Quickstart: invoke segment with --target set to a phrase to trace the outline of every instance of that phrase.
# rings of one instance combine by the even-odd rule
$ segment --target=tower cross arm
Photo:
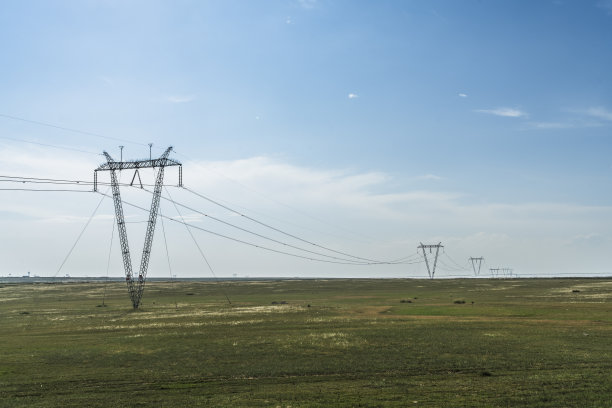
[[[95,171],[123,170],[128,169],[134,169],[149,168],[173,166],[181,166],[182,164],[176,160],[168,158],[169,154],[173,147],[169,147],[159,158],[153,159],[134,160],[126,161],[114,161],[110,155],[106,152],[104,152],[107,162],[100,165]]]
[[[443,248],[444,246],[440,244],[442,243],[436,244],[422,244],[422,242],[418,248],[419,249],[423,248],[428,249],[439,248]]]

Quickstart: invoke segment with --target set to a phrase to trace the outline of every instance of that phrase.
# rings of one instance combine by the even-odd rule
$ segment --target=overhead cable
[[[206,229],[165,215],[160,215],[164,218],[177,223],[189,226],[190,227],[210,234],[239,243],[256,248],[265,250],[271,252],[308,260],[327,263],[350,265],[373,265],[373,263],[342,262],[305,256],[275,249],[256,244]],[[148,212],[149,210],[140,206],[122,200],[123,203],[129,206]],[[110,196],[104,193],[98,192],[100,194],[110,197]]]
[[[364,261],[383,264],[388,262],[365,258],[353,255],[321,245],[315,243],[279,229],[268,224],[264,223],[244,214],[229,207],[194,191],[186,187],[182,187],[186,190],[197,196],[206,200],[225,209],[260,225],[280,233],[287,236],[316,247],[335,253]]]
[[[228,226],[272,242],[294,249],[315,255],[348,262],[359,262],[350,259],[342,258],[306,249],[284,242],[266,236],[220,219],[197,210],[193,208],[177,202],[173,200],[162,196],[163,199],[170,201],[174,204],[204,216],[210,219]],[[372,261],[371,263],[384,263],[382,262]],[[145,189],[145,191],[151,192],[149,191]]]
[[[104,196],[108,197],[107,194],[103,194],[103,196],[99,202],[81,231],[73,245],[64,259],[57,271],[53,277],[57,276],[70,256],[88,226],[97,212],[105,197]]]
[[[70,128],[49,123],[36,120],[33,120],[11,115],[0,113],[0,117],[2,117],[13,120],[20,121],[41,126],[44,126],[57,129],[80,134],[94,137],[123,142],[131,143],[136,145],[147,146],[147,144],[133,141],[127,139],[119,138],[103,135],[96,133],[85,131],[73,128]]]
[[[185,226],[188,232],[204,260],[212,274],[216,282],[218,282],[216,275],[210,263],[201,248],[194,236],[188,225],[184,221],[183,217],[178,208],[175,202],[173,201],[171,195],[170,197],[171,201],[174,205],[175,209],[179,215]],[[229,297],[226,292],[222,289],[223,292],[229,304],[231,304]],[[170,194],[166,188],[166,192],[170,195]],[[161,218],[163,221],[163,216]],[[162,215],[160,212],[160,216]]]

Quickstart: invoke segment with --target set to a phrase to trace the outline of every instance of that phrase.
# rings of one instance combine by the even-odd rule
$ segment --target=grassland
[[[228,407],[377,407],[612,407],[612,281],[597,279],[528,279],[502,280],[301,280],[216,283],[206,282],[152,283],[147,287],[141,310],[132,311],[124,283],[105,283],[0,284],[0,407],[109,407],[132,406],[178,407],[195,406]],[[224,292],[233,300],[228,305]]]

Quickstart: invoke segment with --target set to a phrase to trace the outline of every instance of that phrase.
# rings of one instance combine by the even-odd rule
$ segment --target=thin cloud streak
[[[578,126],[574,123],[562,122],[533,122],[528,124],[530,125],[530,126],[537,129],[569,129],[577,127]]]
[[[316,0],[298,0],[298,4],[299,4],[301,8],[308,10],[316,8],[318,5],[318,1]]]
[[[610,230],[612,207],[551,203],[497,203],[465,204],[466,194],[432,186],[426,189],[394,188],[398,180],[384,172],[357,172],[344,169],[325,169],[299,166],[272,158],[260,156],[245,159],[213,162],[195,161],[185,165],[190,188],[245,209],[245,213],[273,213],[275,218],[289,220],[300,228],[295,212],[288,211],[288,206],[323,220],[334,220],[335,224],[385,239],[380,246],[392,256],[405,250],[406,245],[393,244],[399,240],[415,244],[436,237],[450,242],[451,237],[472,236],[474,240],[458,241],[452,246],[455,253],[478,251],[493,260],[511,250],[522,250],[524,245],[544,238],[534,235],[533,231],[547,231],[563,243],[547,241],[547,246],[554,253],[566,242],[598,242],[611,239],[604,232]],[[0,208],[7,216],[6,224],[20,223],[23,233],[17,243],[34,241],[59,228],[58,237],[39,263],[32,262],[31,269],[46,272],[45,265],[66,242],[71,242],[91,209],[101,199],[97,195],[78,197],[70,202],[53,198],[44,202],[35,200],[35,196],[23,194],[5,194]],[[98,165],[96,159],[83,160],[79,154],[66,154],[60,159],[49,153],[22,149],[12,149],[0,155],[0,170],[5,173],[12,171],[33,176],[90,178],[92,169]],[[113,213],[112,202],[107,199],[88,235],[92,244],[82,244],[81,253],[103,257],[97,245],[100,236],[111,233]],[[210,243],[228,270],[241,270],[242,265],[234,265],[235,245],[211,237]],[[202,202],[178,190],[176,200],[207,212]],[[350,251],[375,251],[373,247],[362,248],[352,241],[338,240],[335,245]],[[138,190],[123,189],[127,202],[150,199]],[[535,254],[522,262],[532,268],[546,268]],[[192,223],[206,222],[206,217],[188,211],[184,216]],[[126,206],[126,219],[141,220],[144,214]],[[410,177],[404,181],[419,180],[434,181],[442,178],[433,174]],[[262,257],[261,269],[266,271],[270,267]],[[323,235],[312,235],[312,240],[329,239]],[[13,244],[7,235],[0,243]],[[76,261],[70,265],[77,272],[79,265]],[[176,217],[167,206],[167,216]],[[487,238],[505,237],[494,242]],[[250,186],[248,191],[236,185]],[[575,266],[571,261],[567,269]],[[136,231],[139,226],[129,226]],[[556,264],[548,268],[563,266]],[[236,183],[228,183],[228,178]]]
[[[595,118],[604,120],[608,121],[612,121],[612,111],[606,109],[602,107],[592,107],[585,110],[584,113],[587,115]]]
[[[527,116],[527,113],[515,108],[500,107],[495,109],[481,109],[475,110],[475,112],[488,114],[497,116],[506,117],[518,118]]]
[[[443,177],[432,174],[425,174],[425,175],[414,177],[413,180],[421,180],[438,181],[445,180],[445,178]]]
[[[197,98],[193,95],[184,95],[182,96],[175,95],[171,96],[168,96],[166,99],[168,102],[176,104],[192,102]]]

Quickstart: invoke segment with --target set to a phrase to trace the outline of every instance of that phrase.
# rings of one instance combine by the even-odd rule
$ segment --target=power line
[[[422,259],[420,260],[415,260],[411,261],[399,262],[393,265],[409,265],[422,263],[425,261]]]
[[[454,266],[452,266],[446,263],[441,259],[438,260],[438,261],[441,266],[446,267],[442,269],[449,271],[454,272],[464,272],[465,270],[461,268],[458,268]]]
[[[464,265],[462,265],[457,262],[448,254],[444,248],[443,249],[443,254],[447,256],[451,262],[455,264],[456,266],[462,270],[466,271],[470,269],[467,267],[467,263]]]
[[[0,136],[1,139],[9,140],[14,141],[30,144],[37,145],[45,147],[49,147],[59,149],[79,152],[84,153],[97,155],[101,155],[99,153],[68,147],[38,142],[31,141],[23,139],[8,137],[4,136]]]
[[[358,262],[349,259],[336,257],[336,256],[324,254],[319,252],[313,251],[306,249],[284,242],[277,240],[247,229],[241,227],[207,214],[185,205],[168,198],[162,197],[163,199],[171,201],[175,205],[177,205],[189,210],[197,213],[206,217],[210,219],[231,227],[250,234],[269,241],[301,251],[315,255],[326,257],[332,259],[340,260],[350,262]],[[373,261],[372,263],[382,263]],[[169,191],[166,189],[167,193]]]
[[[345,237],[328,231],[324,231],[320,229],[312,228],[309,226],[301,225],[295,222],[280,218],[261,211],[256,210],[252,208],[248,208],[235,202],[231,203],[226,200],[221,199],[217,198],[212,198],[212,199],[225,205],[231,206],[234,208],[238,208],[249,213],[256,214],[264,218],[270,219],[283,224],[303,230],[315,233],[319,235],[324,235],[336,238],[341,238],[346,239]],[[207,196],[210,198],[210,195]]]
[[[171,201],[174,205],[177,212],[181,218],[188,232],[205,262],[212,274],[216,282],[218,282],[216,275],[212,267],[197,241],[194,236],[189,227],[184,221],[183,217],[178,208],[175,202],[173,201],[171,195],[170,197]],[[226,292],[222,289],[223,292],[229,304],[232,304]],[[164,218],[160,212],[161,219]],[[166,188],[166,192],[170,195],[170,194]]]
[[[106,277],[104,286],[103,290],[103,294],[102,307],[105,307],[105,300],[107,285],[108,281],[112,250],[114,234],[115,229],[116,221],[117,220],[113,219],[113,227],[112,229],[110,243],[108,256],[107,263]]]
[[[86,223],[77,238],[73,245],[64,259],[54,276],[54,277],[58,275],[61,270],[71,254],[88,226],[98,210],[103,201],[105,197],[102,197],[95,209]],[[104,194],[102,195],[106,196],[108,195]]]
[[[39,184],[64,185],[75,185],[92,186],[95,184],[93,181],[81,180],[56,179],[16,176],[0,175],[0,182],[24,183]],[[109,186],[113,183],[105,182],[97,182],[98,185]],[[118,185],[123,186],[132,186],[132,184],[122,183],[118,183]],[[143,188],[144,186],[151,187],[155,185],[151,184],[142,184]],[[168,185],[164,184],[163,186],[176,186],[174,185]]]
[[[0,113],[0,117],[3,117],[9,119],[52,128],[89,136],[111,140],[130,143],[136,145],[147,146],[147,144],[133,141],[121,138],[119,138],[103,135],[96,133],[81,130],[57,125],[41,121],[28,119],[11,115]]]
[[[325,250],[359,260],[364,261],[362,262],[313,251],[268,237],[214,217],[204,213],[186,205],[176,202],[176,204],[221,223],[278,244],[315,255],[340,261],[344,261],[347,264],[364,265],[379,264],[408,264],[411,262],[403,262],[415,256],[404,257],[393,261],[378,261],[353,255],[324,246],[304,239],[252,218],[190,189],[186,189],[191,193],[209,201],[229,211],[239,215],[253,222],[278,232],[295,239]],[[90,181],[67,179],[61,179],[0,175],[0,182],[25,183],[60,185],[76,185],[89,186],[94,184]],[[0,190],[46,191],[65,192],[91,192],[91,190],[46,189],[14,188],[8,189],[0,188]],[[130,186],[137,188],[129,184],[123,183],[117,183],[122,186]],[[97,184],[106,185],[112,184],[100,182]],[[142,190],[149,192],[149,190],[142,188]],[[165,196],[161,198],[168,200]]]
[[[39,192],[72,192],[89,193],[93,192],[91,190],[87,190],[65,189],[42,189],[20,188],[0,188],[0,191],[18,191]]]
[[[315,243],[279,229],[270,225],[257,220],[216,201],[209,198],[186,187],[184,189],[199,197],[204,199],[229,211],[267,228],[271,229],[282,234],[300,241],[317,247],[334,253],[346,256],[364,261],[375,263],[387,263],[387,262],[369,259],[353,255],[324,246]]]
[[[171,292],[172,292],[174,296],[176,296],[174,293],[174,280],[170,259],[165,228],[163,217],[160,217],[162,228],[167,259],[170,276]],[[175,309],[178,310],[178,303],[175,297]],[[159,212],[160,216],[162,214],[161,207],[159,208]]]
[[[351,258],[357,259],[368,263],[387,264],[400,262],[388,261],[382,261],[365,258],[350,254],[327,247],[299,237],[246,215],[229,207],[192,190],[188,188],[184,188],[189,192],[212,203],[253,222],[292,238],[324,250]],[[28,183],[39,184],[76,185],[93,185],[93,182],[80,180],[54,179],[0,175],[0,182]],[[213,220],[273,242],[316,255],[327,257],[334,259],[349,261],[348,259],[337,257],[306,249],[274,239],[235,225],[204,213],[183,204],[177,203],[178,205],[207,217]],[[122,186],[134,186],[130,184],[119,184]],[[99,182],[98,184],[105,185],[110,185],[110,183],[103,183]],[[143,187],[142,189],[150,193],[151,192]],[[166,196],[161,198],[167,200]],[[56,192],[61,190],[52,190]]]
[[[417,252],[417,253],[404,257],[400,258],[390,261],[392,263],[403,263],[404,261],[413,260],[418,258],[422,259],[422,255]]]
[[[325,225],[334,227],[338,230],[341,230],[354,236],[359,236],[365,238],[369,241],[376,241],[375,239],[339,226],[333,224],[329,222],[319,218],[311,215],[299,209],[274,199],[233,179],[211,169],[207,168],[206,170],[216,174],[236,184],[241,187],[258,195],[273,203],[287,208],[306,217],[314,220]],[[190,159],[187,155],[175,151],[176,154],[180,155],[193,162],[194,160]]]
[[[367,263],[345,262],[336,261],[305,256],[287,252],[271,248],[256,244],[209,230],[165,215],[160,215],[163,217],[171,221],[188,226],[195,229],[226,239],[249,246],[271,252],[285,255],[297,258],[319,262],[328,263],[350,265],[373,265],[373,263]],[[148,212],[149,210],[137,205],[124,201],[122,202],[127,205]],[[111,197],[104,193],[97,192],[100,194]]]

